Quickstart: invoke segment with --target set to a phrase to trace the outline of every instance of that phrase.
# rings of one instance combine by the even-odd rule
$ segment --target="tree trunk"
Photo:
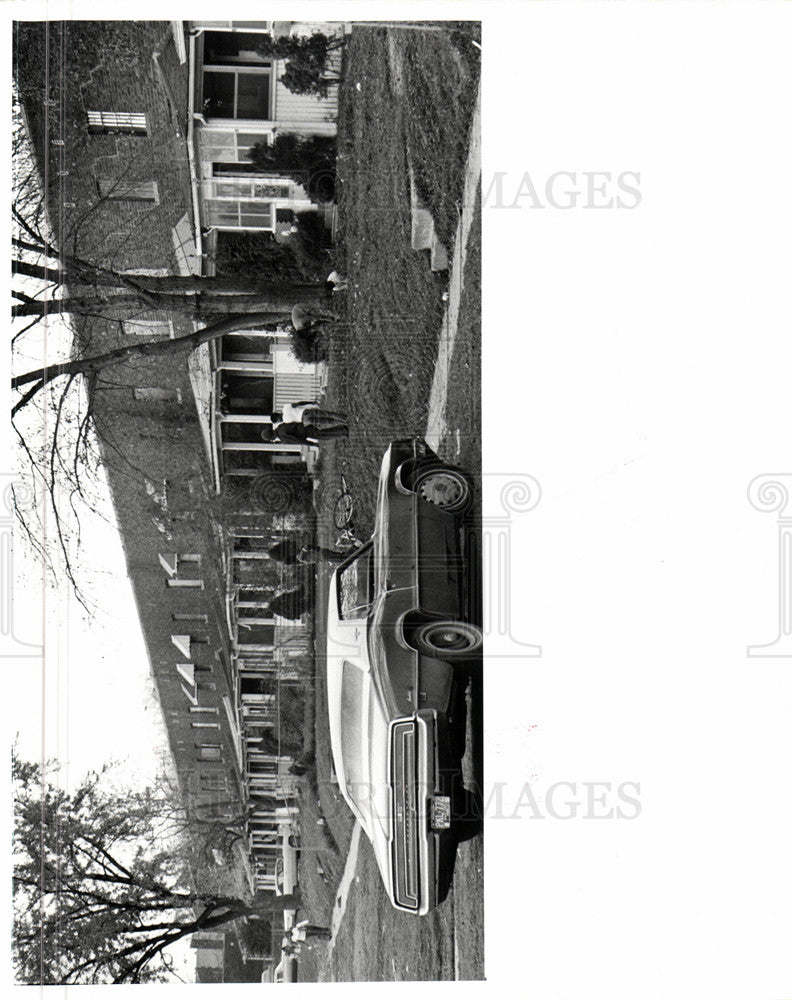
[[[137,343],[94,356],[51,365],[34,370],[12,379],[12,389],[18,389],[30,384],[40,382],[44,385],[61,375],[83,375],[92,374],[117,364],[124,363],[137,358],[178,354],[235,331],[260,327],[289,320],[288,314],[267,312],[233,317],[220,321],[184,337]]]
[[[39,279],[47,282],[59,283],[65,281],[65,271],[62,271],[58,268],[52,268],[36,264],[21,260],[12,260],[12,275],[20,275]]]
[[[49,255],[61,261],[62,268],[55,268],[23,260],[12,260],[12,273],[70,286],[72,294],[69,299],[16,306],[12,315],[31,316],[106,308],[127,308],[135,305],[168,310],[196,310],[196,303],[200,297],[199,311],[208,314],[223,314],[267,310],[290,310],[296,303],[316,307],[325,301],[324,283],[308,282],[291,284],[256,275],[239,275],[231,277],[210,277],[198,275],[147,275],[122,273],[49,248]],[[83,287],[108,289],[107,294],[84,294]],[[24,250],[35,249],[35,245],[17,240],[17,245]],[[234,300],[234,306],[229,306],[224,300]]]
[[[292,303],[317,292],[324,295],[324,283],[298,283],[274,282],[258,276],[239,276],[209,277],[197,275],[169,275],[163,276],[133,275],[135,282],[147,291],[169,295],[191,291],[230,295],[258,294],[274,299],[282,298],[290,299]]]
[[[40,317],[54,315],[96,313],[113,309],[126,310],[130,317],[134,315],[134,310],[143,308],[139,296],[126,293],[113,296],[111,300],[106,296],[71,296],[66,299],[34,299],[12,307],[12,317]],[[196,303],[192,301],[191,307],[194,313]],[[109,317],[109,319],[122,317]]]
[[[134,318],[135,311],[154,306],[168,312],[185,314],[191,317],[233,315],[263,312],[281,312],[288,318],[295,304],[321,310],[325,305],[324,291],[271,295],[208,290],[194,294],[184,293],[147,293],[153,301],[142,301],[140,296],[125,290],[111,295],[71,296],[65,299],[37,299],[12,306],[12,317],[37,317],[62,314],[97,314],[108,313],[107,319],[121,320],[126,317],[114,313],[126,313],[129,318]],[[335,318],[333,314],[327,313],[328,318]]]

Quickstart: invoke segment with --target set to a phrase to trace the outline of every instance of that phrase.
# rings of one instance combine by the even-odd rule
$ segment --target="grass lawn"
[[[356,525],[361,536],[372,531],[377,479],[382,451],[394,437],[424,433],[444,308],[442,297],[448,286],[448,272],[431,273],[427,252],[413,252],[410,243],[410,199],[406,152],[408,145],[417,181],[449,250],[457,224],[469,130],[478,79],[478,53],[468,40],[446,32],[391,31],[356,28],[345,49],[344,76],[339,95],[338,146],[342,196],[339,208],[339,243],[350,285],[345,304],[345,322],[330,341],[328,406],[348,413],[352,435],[326,451],[328,480],[339,470],[345,472],[356,499]],[[404,71],[402,82],[395,81],[390,48],[397,48]],[[476,395],[468,419],[477,423],[480,411]],[[470,299],[479,295],[479,284]]]

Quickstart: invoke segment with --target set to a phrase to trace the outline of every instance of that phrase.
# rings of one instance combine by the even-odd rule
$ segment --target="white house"
[[[227,231],[278,231],[279,226],[289,226],[293,212],[318,211],[301,185],[286,177],[257,172],[248,155],[251,148],[261,141],[272,141],[278,132],[332,136],[336,134],[337,88],[333,86],[327,98],[291,93],[280,80],[286,63],[263,56],[256,49],[262,35],[304,35],[320,30],[327,34],[344,30],[338,23],[188,21],[190,83],[189,94],[189,140],[197,176],[196,207],[200,227],[214,235]]]
[[[270,141],[280,132],[333,136],[336,132],[337,88],[332,86],[327,98],[293,94],[279,81],[286,64],[266,58],[257,51],[261,36],[304,35],[319,31],[329,35],[343,33],[343,25],[337,22],[189,21],[184,56],[189,61],[188,148],[192,176],[195,247],[192,251],[204,274],[213,274],[215,253],[225,233],[266,232],[276,234],[291,226],[295,213],[327,211],[311,201],[302,185],[287,177],[259,172],[247,154],[256,143]],[[302,463],[311,468],[316,449],[270,442],[270,414],[289,402],[316,399],[323,385],[324,366],[300,364],[292,354],[287,336],[249,330],[197,349],[191,362],[192,381],[217,490],[225,477],[254,477],[265,471]]]

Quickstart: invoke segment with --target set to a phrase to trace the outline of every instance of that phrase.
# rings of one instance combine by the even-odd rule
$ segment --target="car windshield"
[[[384,619],[386,607],[385,594],[379,594],[378,598],[373,603],[367,631],[367,639],[370,663],[376,668],[377,674],[372,678],[376,680],[379,676],[379,672],[385,671],[387,663],[383,638]]]
[[[363,672],[348,660],[343,663],[341,699],[341,746],[342,760],[347,792],[353,799],[365,789],[367,780],[363,761],[363,754],[365,739],[362,730],[363,725],[365,690]]]
[[[342,620],[358,620],[366,617],[373,597],[374,582],[373,578],[372,549],[369,544],[358,557],[337,573],[339,615]]]
[[[387,583],[388,561],[387,557],[389,541],[388,522],[389,517],[388,488],[390,472],[391,449],[388,449],[383,459],[378,488],[377,505],[373,538],[375,554],[375,569],[377,576],[376,585],[379,592],[387,589]]]

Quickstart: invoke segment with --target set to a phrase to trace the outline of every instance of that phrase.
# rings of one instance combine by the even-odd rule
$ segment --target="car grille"
[[[394,890],[396,902],[401,906],[418,910],[419,902],[419,843],[417,789],[417,735],[415,722],[410,719],[394,724],[391,735],[392,743],[391,766],[392,770]]]

